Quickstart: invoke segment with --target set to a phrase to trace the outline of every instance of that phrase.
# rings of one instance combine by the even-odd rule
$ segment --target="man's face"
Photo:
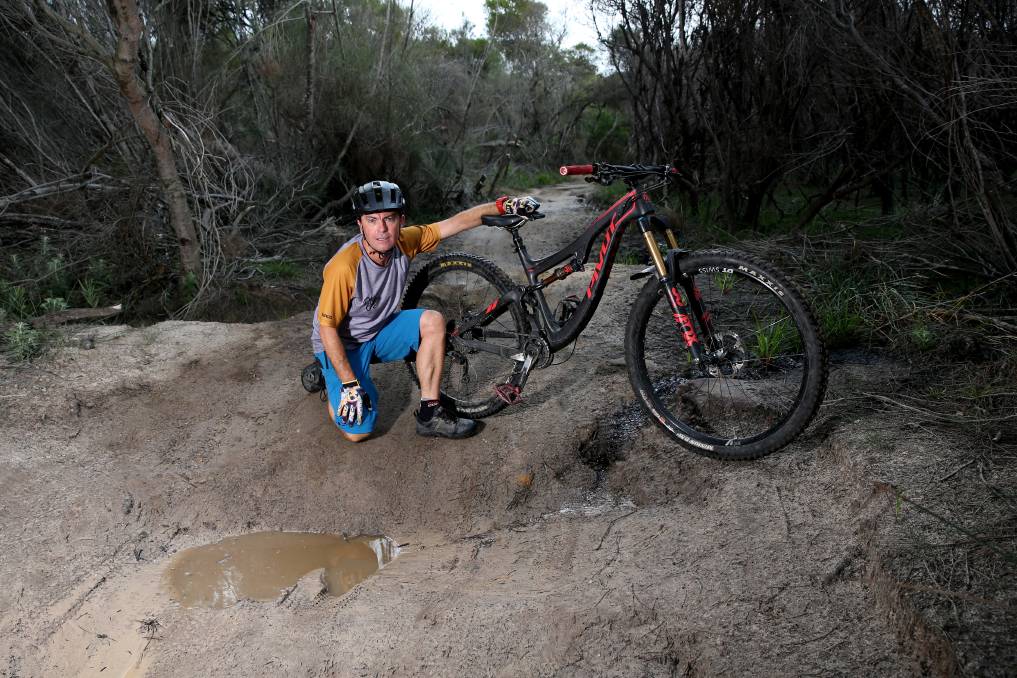
[[[370,248],[379,252],[386,252],[392,249],[398,238],[398,232],[405,222],[405,217],[396,211],[387,211],[362,215],[358,220],[364,239]]]

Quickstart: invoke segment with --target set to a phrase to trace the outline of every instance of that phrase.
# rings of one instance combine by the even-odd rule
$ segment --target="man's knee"
[[[338,427],[340,432],[348,441],[356,443],[360,442],[370,437],[371,433],[350,433],[344,430],[340,427]],[[330,419],[334,424],[336,421],[336,416],[330,402],[327,407]]]
[[[421,315],[420,322],[420,327],[421,335],[438,336],[443,336],[445,331],[445,320],[443,316],[440,312],[433,310],[427,310]]]

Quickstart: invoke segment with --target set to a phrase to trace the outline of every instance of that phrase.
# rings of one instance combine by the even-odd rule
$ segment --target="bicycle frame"
[[[713,345],[709,313],[703,308],[698,290],[691,279],[680,275],[678,264],[679,249],[677,239],[667,223],[656,216],[654,206],[646,192],[634,187],[604,212],[592,221],[582,234],[560,250],[540,259],[531,258],[519,233],[519,227],[509,228],[515,250],[526,273],[528,284],[518,286],[489,305],[483,314],[460,326],[456,333],[463,342],[481,350],[492,350],[464,337],[471,328],[485,326],[510,308],[512,304],[521,304],[524,311],[537,325],[551,352],[556,352],[574,341],[589,323],[601,300],[625,229],[634,220],[641,230],[654,263],[655,272],[662,287],[668,291],[668,298],[679,331],[697,363],[702,360],[702,346],[692,321],[693,315]],[[603,236],[593,275],[577,308],[564,323],[558,323],[543,293],[545,287],[583,269],[589,261],[597,238]],[[667,263],[661,254],[654,236],[654,225],[662,225],[671,249]],[[564,262],[569,262],[549,275],[543,275]],[[676,283],[685,288],[685,295],[678,291]],[[531,302],[534,311],[527,309],[525,302]]]

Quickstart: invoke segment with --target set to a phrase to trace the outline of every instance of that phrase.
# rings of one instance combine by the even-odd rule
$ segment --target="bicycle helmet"
[[[366,183],[359,187],[353,197],[354,207],[358,214],[366,214],[375,212],[390,211],[402,212],[405,208],[405,200],[399,186],[394,183],[376,180]]]

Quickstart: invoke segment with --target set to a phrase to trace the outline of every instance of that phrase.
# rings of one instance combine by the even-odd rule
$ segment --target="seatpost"
[[[533,261],[529,256],[525,245],[520,235],[517,227],[510,230],[513,241],[513,247],[518,256],[523,267],[526,272],[527,278],[530,284],[536,283],[536,278],[532,271]]]

